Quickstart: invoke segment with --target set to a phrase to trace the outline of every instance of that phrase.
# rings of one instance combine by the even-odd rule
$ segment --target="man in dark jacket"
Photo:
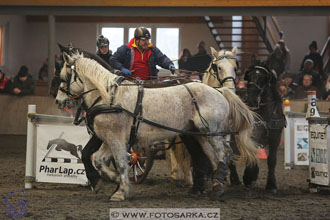
[[[134,36],[129,43],[118,48],[114,55],[110,57],[110,65],[116,69],[120,70],[125,75],[130,75],[136,78],[144,80],[152,79],[156,79],[159,71],[156,67],[157,64],[163,68],[168,69],[173,73],[175,72],[175,67],[171,60],[159,50],[156,46],[152,45],[149,41],[151,36],[147,28],[143,27],[138,27],[135,31]]]
[[[318,51],[317,43],[316,41],[312,41],[312,42],[309,46],[309,53],[304,57],[302,62],[301,65],[300,70],[303,70],[304,68],[305,61],[310,58],[313,62],[313,70],[318,73],[321,79],[326,80],[326,76],[324,75],[323,74],[323,60],[319,52]]]
[[[18,95],[27,95],[34,94],[34,82],[32,76],[28,73],[28,69],[27,67],[23,65],[20,69],[18,73],[15,77],[13,83],[13,94]]]
[[[12,93],[13,89],[13,86],[11,80],[7,77],[5,75],[1,69],[0,70],[0,93]]]
[[[100,35],[97,40],[97,45],[98,49],[96,54],[100,57],[107,63],[109,63],[109,60],[112,54],[112,51],[110,50],[109,49],[110,42],[109,42],[108,38],[107,38],[102,35]]]

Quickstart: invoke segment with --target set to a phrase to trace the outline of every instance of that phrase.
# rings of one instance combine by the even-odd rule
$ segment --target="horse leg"
[[[191,164],[191,158],[189,153],[187,150],[187,149],[183,143],[179,143],[175,145],[174,146],[173,150],[175,158],[175,159],[178,165],[178,169],[179,167],[182,171],[184,177],[185,185],[188,186],[189,186],[193,185],[192,177]],[[179,142],[182,140],[178,137],[177,136],[175,142]]]
[[[175,181],[179,181],[181,178],[180,172],[179,169],[179,164],[177,159],[176,161],[176,155],[178,152],[176,151],[176,147],[178,146],[173,146],[168,150],[166,152],[166,159],[168,162],[170,169],[170,178]],[[165,147],[167,148],[168,147],[168,143]]]
[[[179,155],[183,156],[182,157],[182,160],[178,160],[180,161],[183,173],[184,174],[185,186],[191,186],[193,185],[191,163],[191,157],[187,149],[182,142],[179,147],[180,151]],[[177,160],[179,159],[178,157]],[[177,153],[176,155],[178,155]]]
[[[129,198],[130,196],[130,184],[128,176],[128,170],[129,170],[127,157],[128,157],[126,146],[122,143],[125,143],[125,141],[114,138],[113,137],[120,136],[120,134],[119,134],[112,135],[112,138],[110,137],[107,138],[107,145],[109,146],[112,153],[116,162],[117,162],[119,171],[120,173],[120,184],[118,190],[109,197],[110,201],[123,201]]]
[[[236,167],[233,163],[232,160],[229,165],[230,175],[230,181],[231,185],[240,185],[241,183],[239,179],[239,178]]]
[[[268,175],[267,179],[266,190],[269,190],[273,192],[276,192],[277,187],[276,185],[275,170],[277,159],[277,150],[280,143],[282,129],[273,129],[275,130],[270,130],[269,145],[269,153],[267,161],[268,167]]]
[[[243,182],[246,187],[253,187],[255,185],[258,178],[259,170],[258,164],[257,163],[253,166],[248,166],[245,168],[243,178]]]
[[[192,176],[193,182],[192,187],[189,191],[189,194],[192,195],[198,196],[202,194],[206,188],[206,179],[213,170],[212,163],[211,165],[210,161],[204,152],[201,146],[197,140],[194,137],[190,136],[181,136],[181,138],[189,153],[190,154],[193,168]]]
[[[109,149],[106,145],[102,145],[102,146],[100,149],[100,150],[93,154],[93,164],[95,168],[102,171],[105,175],[109,177],[110,180],[114,182],[119,184],[120,182],[120,176],[116,169],[115,163],[114,166],[113,165],[114,169],[113,171],[110,166],[112,161],[113,163],[114,161],[114,159]]]
[[[230,175],[230,181],[231,185],[240,185],[241,183],[239,179],[239,178],[236,167],[233,162],[232,160],[229,165]],[[234,154],[238,155],[240,154],[236,144],[236,140],[234,135],[231,135],[231,139],[230,146],[232,149]]]
[[[210,194],[211,199],[217,200],[221,201],[224,194],[224,186],[226,181],[227,173],[229,167],[230,159],[231,161],[232,150],[228,144],[223,137],[198,137],[199,141],[202,146],[205,153],[210,160],[215,171],[213,173],[213,182],[212,191]]]
[[[102,144],[102,140],[100,140],[95,134],[89,141],[85,147],[82,151],[82,159],[86,171],[86,175],[91,184],[91,187],[93,191],[98,192],[102,184],[102,180],[100,175],[97,171],[92,164],[91,157],[91,156],[94,152],[98,151]]]

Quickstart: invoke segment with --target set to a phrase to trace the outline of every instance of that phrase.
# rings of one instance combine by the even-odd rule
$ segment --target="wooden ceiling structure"
[[[74,15],[97,16],[188,16],[201,16],[208,15],[210,16],[229,15],[316,15],[314,16],[330,15],[330,0],[204,0],[127,0],[0,0],[0,14],[14,14],[37,15],[45,15],[49,14],[60,15]]]

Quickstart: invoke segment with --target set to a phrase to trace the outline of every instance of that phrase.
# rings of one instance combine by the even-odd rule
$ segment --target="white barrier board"
[[[330,139],[327,136],[330,132],[329,126],[324,124],[311,124],[310,127],[310,156],[311,154],[310,161],[310,167],[309,165],[311,183],[322,185],[329,186],[329,168],[328,153],[327,138]],[[327,134],[327,128],[329,130]],[[328,141],[330,144],[329,140]]]
[[[39,182],[64,183],[78,184],[87,185],[88,180],[87,179],[84,166],[81,160],[81,151],[88,141],[90,139],[85,126],[75,126],[71,124],[65,125],[41,124],[37,124],[36,153],[36,181]]]
[[[309,161],[308,157],[309,153],[308,126],[308,121],[304,118],[295,118],[293,119],[294,139],[294,165],[309,165]]]

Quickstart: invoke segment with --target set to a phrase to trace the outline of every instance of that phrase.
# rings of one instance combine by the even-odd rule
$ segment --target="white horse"
[[[179,86],[157,89],[144,89],[143,106],[142,114],[144,118],[169,127],[187,131],[196,130],[202,133],[227,131],[231,128],[239,132],[239,136],[244,135],[244,122],[245,118],[240,111],[236,95],[228,89],[223,89],[222,94],[218,91],[204,84],[198,83],[190,83],[186,85],[193,95],[199,106],[200,113],[208,123],[208,129],[205,127],[188,91],[184,86]],[[96,134],[103,142],[101,149],[112,154],[117,164],[120,174],[116,176],[105,164],[101,164],[101,169],[114,180],[120,181],[119,189],[109,199],[113,201],[121,201],[130,197],[130,185],[128,177],[128,170],[127,145],[130,135],[130,129],[133,119],[126,111],[119,113],[114,113],[100,114],[95,116],[93,126]],[[84,57],[78,54],[71,57],[65,53],[63,53],[65,64],[61,72],[60,77],[63,81],[60,86],[65,88],[73,95],[83,95],[83,99],[87,107],[91,107],[97,98],[101,97],[100,101],[95,105],[110,103],[110,95],[107,91],[110,85],[114,85],[117,76],[105,69],[95,61]],[[228,145],[223,136],[197,136],[196,138],[210,161],[215,171],[220,163],[224,160],[224,152],[231,149]],[[177,134],[170,131],[141,122],[137,136],[136,145],[147,148],[157,141],[174,138]],[[119,86],[114,95],[114,105],[119,105],[124,109],[133,112],[135,107],[138,91],[138,86]],[[241,156],[247,164],[254,164],[256,161],[255,149],[242,147],[241,149]],[[67,96],[63,93],[59,91],[56,101],[59,107],[65,105]],[[215,184],[213,188],[217,193],[220,186],[220,184]],[[230,126],[229,121],[235,123]]]
[[[204,74],[202,82],[207,85],[220,90],[218,91],[224,90],[221,87],[231,88],[235,92],[235,87],[236,71],[238,68],[236,60],[237,51],[237,47],[235,47],[230,51],[222,50],[218,51],[211,47],[212,60],[208,68]],[[177,144],[172,148],[170,148],[168,154],[170,157],[171,179],[178,179],[179,174],[179,170],[182,170],[186,186],[187,185],[191,185],[192,179],[191,169],[189,163],[191,160],[190,154],[187,153],[187,149],[183,143],[179,143],[181,144]],[[248,148],[252,148],[255,145],[250,137],[251,136],[254,118],[254,112],[249,110],[249,108],[244,103],[237,100],[237,104],[239,102],[241,114],[245,115],[246,119],[242,122],[245,128],[245,136],[242,141],[241,136],[238,136],[236,140],[239,144],[247,146]],[[176,138],[176,142],[180,142],[180,138]]]

